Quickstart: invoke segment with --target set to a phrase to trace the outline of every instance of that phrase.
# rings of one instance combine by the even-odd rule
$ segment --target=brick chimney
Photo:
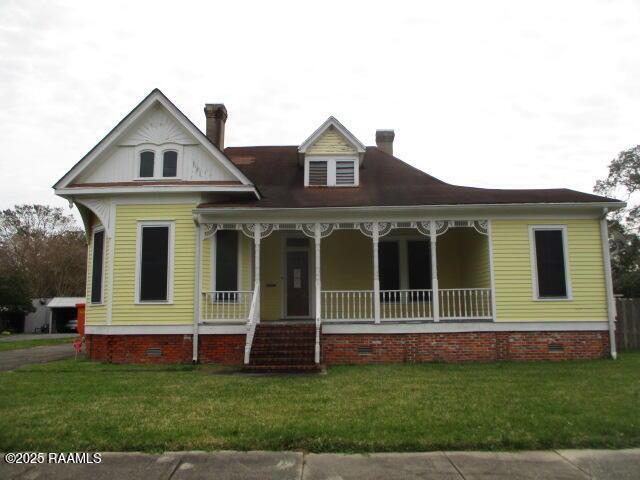
[[[224,141],[225,125],[228,114],[224,104],[206,104],[204,110],[206,118],[206,135],[220,150],[224,150]]]
[[[393,155],[393,143],[395,135],[394,130],[376,130],[376,142],[377,148],[381,150],[390,155]]]

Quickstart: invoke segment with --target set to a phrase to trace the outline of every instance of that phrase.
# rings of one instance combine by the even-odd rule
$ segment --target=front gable
[[[306,154],[310,155],[337,154],[356,154],[357,152],[356,147],[331,124],[306,151]]]
[[[237,167],[158,90],[155,90],[128,115],[93,149],[53,186],[59,194],[69,187],[87,184],[118,184],[136,182],[144,187],[146,181],[215,182],[243,185],[253,184]],[[144,152],[154,159],[153,175],[141,175],[141,158]],[[171,170],[166,170],[165,156],[172,157]]]

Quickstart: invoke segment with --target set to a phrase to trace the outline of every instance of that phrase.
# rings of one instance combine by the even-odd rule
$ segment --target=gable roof
[[[309,208],[336,207],[472,205],[516,204],[597,203],[615,203],[619,200],[567,189],[514,189],[510,190],[477,188],[449,184],[417,169],[375,147],[366,147],[364,167],[360,171],[360,186],[350,188],[304,187],[304,169],[297,164],[298,146],[266,146],[262,147],[233,147],[224,149],[226,154],[248,177],[253,179],[262,196],[260,200],[229,204],[204,204],[200,207]]]
[[[198,129],[157,87],[148,95],[128,114],[99,142],[62,177],[53,185],[54,190],[68,188],[79,175],[89,167],[97,158],[120,138],[136,120],[156,104],[161,104],[177,122],[182,126],[212,155],[234,176],[235,176],[242,185],[252,185],[252,183],[205,134]]]
[[[333,116],[331,116],[298,147],[298,153],[305,153],[322,135],[327,130],[332,127],[336,129],[349,143],[351,143],[358,153],[364,153],[366,149],[365,145],[361,142]]]

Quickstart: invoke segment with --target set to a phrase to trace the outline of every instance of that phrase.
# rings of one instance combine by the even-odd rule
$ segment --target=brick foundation
[[[453,333],[391,334],[372,334],[322,335],[322,362],[326,364],[357,364],[413,362],[464,362],[468,361],[485,362],[500,360],[560,360],[605,358],[609,354],[608,331],[565,331],[561,332],[475,332]]]
[[[113,363],[190,363],[192,359],[192,335],[86,335],[86,350],[91,360]],[[239,365],[243,363],[245,340],[245,335],[199,335],[199,360],[203,363],[218,363],[228,365]]]
[[[608,331],[564,331],[560,332],[480,332],[401,334],[322,334],[322,362],[328,365],[339,364],[394,363],[409,362],[487,362],[499,360],[560,360],[606,358],[609,354]],[[188,363],[192,361],[192,335],[86,335],[86,346],[89,359],[113,363]],[[245,335],[199,335],[199,362],[204,363],[215,363],[227,365],[242,365],[244,355]]]

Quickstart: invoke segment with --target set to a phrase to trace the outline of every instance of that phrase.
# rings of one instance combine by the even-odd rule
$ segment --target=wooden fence
[[[617,317],[616,328],[616,342],[618,350],[633,349],[640,349],[640,298],[616,298]]]

